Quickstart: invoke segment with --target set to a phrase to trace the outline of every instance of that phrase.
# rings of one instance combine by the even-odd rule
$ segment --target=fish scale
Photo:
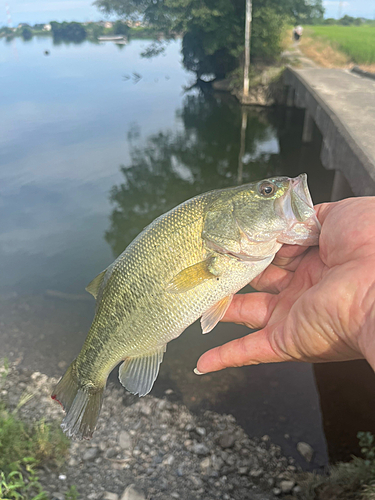
[[[120,361],[124,361],[120,368],[119,377],[122,384],[134,394],[145,395],[150,391],[155,380],[168,342],[177,337],[191,324],[201,316],[203,334],[213,329],[225,312],[234,294],[264,270],[271,262],[284,240],[288,242],[294,237],[307,244],[316,243],[318,231],[315,214],[304,175],[294,179],[280,177],[228,189],[209,192],[189,200],[153,221],[125,250],[112,264],[88,285],[87,290],[95,296],[97,303],[95,317],[80,354],[57,385],[52,397],[62,403],[67,413],[62,425],[67,435],[82,438],[91,437],[101,407],[102,395],[109,373]]]

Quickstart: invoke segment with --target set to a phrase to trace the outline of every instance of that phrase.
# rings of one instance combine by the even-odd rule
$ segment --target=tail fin
[[[68,437],[72,437],[78,439],[90,439],[95,429],[102,404],[104,390],[105,386],[97,388],[86,388],[81,386],[75,372],[75,362],[73,362],[68,369],[65,374],[55,387],[51,397],[60,403],[66,412],[66,415],[62,422],[61,427]]]

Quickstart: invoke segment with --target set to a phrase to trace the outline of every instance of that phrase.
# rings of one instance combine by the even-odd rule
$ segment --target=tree
[[[31,40],[32,36],[33,38],[33,33],[31,29],[29,27],[25,26],[26,27],[23,27],[21,31],[21,35],[24,40]]]
[[[117,35],[122,35],[126,36],[129,34],[129,30],[130,30],[129,26],[122,21],[120,20],[119,20],[115,22],[113,26],[113,33]]]
[[[196,73],[198,77],[209,75],[223,77],[230,71],[239,66],[243,52],[245,0],[96,0],[95,4],[104,14],[118,15],[124,19],[132,19],[139,18],[165,33],[167,37],[177,33],[183,33],[183,53],[185,66]],[[273,59],[278,56],[281,50],[281,39],[284,23],[288,20],[307,23],[323,16],[322,0],[253,0],[254,18],[252,28],[252,44],[251,51],[253,59]]]
[[[51,24],[51,30],[54,38],[54,42],[65,41],[70,41],[76,43],[81,43],[85,39],[87,34],[85,29],[80,23],[74,22],[64,22],[60,23],[53,21],[49,24]]]

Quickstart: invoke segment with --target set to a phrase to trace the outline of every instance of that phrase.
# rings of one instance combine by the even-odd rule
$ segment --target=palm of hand
[[[228,367],[270,362],[294,360],[314,362],[348,360],[366,356],[370,362],[375,361],[375,340],[371,325],[375,325],[375,225],[374,220],[375,198],[354,198],[317,207],[317,215],[323,227],[318,247],[307,249],[296,246],[284,246],[279,252],[272,265],[253,281],[252,286],[261,293],[236,295],[224,319],[261,330],[204,353],[198,363],[198,370],[203,373]]]

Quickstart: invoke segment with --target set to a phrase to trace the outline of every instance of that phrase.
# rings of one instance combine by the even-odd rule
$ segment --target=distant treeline
[[[141,26],[133,27],[129,27],[128,24],[118,19],[111,27],[105,27],[103,22],[80,23],[78,22],[60,22],[52,21],[47,24],[36,24],[32,26],[22,23],[18,28],[0,27],[0,37],[11,39],[17,36],[21,36],[25,40],[29,40],[35,35],[52,36],[55,44],[64,42],[81,43],[86,39],[96,41],[99,36],[112,34],[117,35],[121,35],[129,37],[132,35],[141,36],[152,36],[155,32],[155,28]],[[50,29],[45,28],[50,25]]]
[[[66,40],[78,43],[86,39],[87,35],[87,31],[83,25],[77,22],[64,22],[60,23],[53,21],[50,23],[52,34],[54,39],[59,40]]]
[[[325,25],[332,25],[353,26],[360,26],[364,24],[373,24],[375,27],[375,21],[370,20],[362,17],[357,17],[357,18],[347,15],[346,15],[341,18],[340,19],[328,18],[323,21],[324,26]]]

